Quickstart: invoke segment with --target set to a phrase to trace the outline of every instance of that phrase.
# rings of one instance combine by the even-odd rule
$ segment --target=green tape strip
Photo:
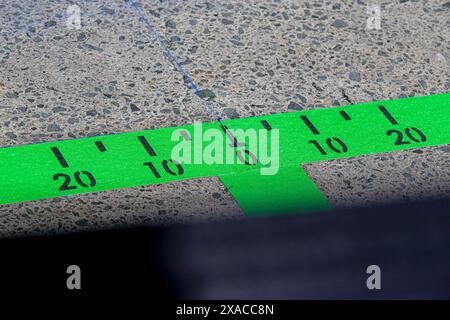
[[[327,200],[314,184],[307,174],[298,166],[294,167],[290,166],[282,167],[275,176],[261,175],[259,171],[254,170],[239,174],[225,175],[220,176],[221,180],[239,204],[242,210],[250,217],[272,215],[277,213],[288,214],[293,213],[318,211],[330,209],[330,206]]]
[[[444,144],[450,144],[450,93],[437,95],[369,103],[326,109],[318,109],[286,114],[280,114],[259,118],[268,120],[271,126],[280,130],[280,151],[282,168],[277,176],[262,176],[257,172],[220,176],[222,181],[248,216],[295,212],[305,212],[328,209],[330,204],[310,180],[306,178],[306,174],[299,165],[319,161],[350,157]],[[299,117],[305,114],[320,134],[313,134]],[[254,119],[242,119],[239,124],[243,129],[257,125]],[[393,124],[380,109],[383,105],[397,124]],[[342,153],[342,146],[333,137],[345,143],[347,151]],[[330,144],[341,153],[333,151],[327,143],[327,139],[331,139]],[[352,119],[346,121],[341,112]]]
[[[170,161],[172,149],[180,142],[170,139],[174,130],[180,129],[187,132],[195,141],[199,136],[194,125],[53,142],[0,149],[0,204],[19,202],[98,191],[139,186],[193,178],[219,176],[247,215],[327,209],[330,205],[301,168],[301,164],[333,159],[445,144],[450,143],[450,93],[437,95],[362,104],[335,108],[319,109],[251,118],[228,120],[223,122],[229,129],[264,129],[261,121],[266,121],[272,129],[279,129],[279,172],[275,175],[261,175],[262,164],[250,166],[239,163],[231,164],[182,164],[182,168]],[[220,123],[203,123],[203,131],[213,128],[220,129]],[[223,145],[231,143],[224,135]],[[272,131],[268,131],[269,139]]]

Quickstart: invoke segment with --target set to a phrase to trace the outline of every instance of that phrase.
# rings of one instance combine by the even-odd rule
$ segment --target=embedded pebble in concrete
[[[213,121],[203,106],[201,98],[212,103],[222,118],[244,117],[446,92],[450,92],[448,19],[450,12],[448,1],[381,1],[381,29],[369,29],[366,2],[275,0],[142,1],[138,4],[155,25],[183,66],[201,90],[202,97],[197,96],[183,77],[163,55],[161,49],[132,9],[124,1],[73,1],[81,8],[81,29],[69,29],[66,24],[68,3],[45,0],[37,2],[12,0],[0,4],[0,145],[7,146],[187,124],[197,121]],[[0,207],[1,236],[64,232],[121,227],[143,223],[167,223],[242,215],[233,199],[215,177],[162,185],[111,191]],[[335,206],[368,205],[385,201],[432,198],[447,195],[450,189],[448,146],[413,150],[305,165],[313,180]],[[193,201],[186,200],[186,195],[193,197]]]

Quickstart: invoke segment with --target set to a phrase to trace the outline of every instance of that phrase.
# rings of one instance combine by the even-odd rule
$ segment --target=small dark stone
[[[176,24],[173,20],[169,20],[166,22],[166,26],[167,28],[176,29]]]
[[[88,220],[86,219],[79,219],[81,220],[77,220],[76,223],[78,226],[87,226],[88,224]]]
[[[79,120],[75,118],[70,118],[66,121],[70,124],[74,124],[79,122]]]
[[[62,130],[59,125],[55,124],[49,124],[47,127],[47,131],[50,132],[58,132],[62,131]]]
[[[237,118],[239,117],[239,113],[234,108],[228,107],[229,108],[224,108],[223,110],[226,115],[230,118]]]
[[[299,100],[300,98],[300,101],[304,104],[308,103],[307,102],[307,100],[304,96],[297,94],[296,96]]]
[[[291,101],[288,106],[288,109],[291,110],[303,110],[303,108],[298,103]]]
[[[160,14],[156,11],[152,10],[149,10],[150,14],[151,14],[156,17],[159,18],[160,18]]]
[[[312,85],[316,90],[320,92],[324,90],[318,85],[314,82],[313,81]]]
[[[355,71],[351,71],[349,74],[349,79],[353,81],[360,82],[361,80],[361,75],[360,73]]]
[[[78,41],[84,41],[86,38],[86,34],[83,32],[81,32],[78,36]]]
[[[338,19],[336,19],[332,24],[333,27],[339,28],[343,28],[347,26],[348,25],[345,21]]]
[[[44,26],[46,27],[44,28],[50,28],[48,27],[56,26],[56,21],[52,20],[45,22]]]
[[[230,25],[234,23],[232,20],[226,19],[222,19],[222,23],[225,25]]]
[[[88,48],[88,49],[97,51],[99,52],[103,52],[103,49],[86,43],[84,43],[84,47]]]
[[[388,57],[388,53],[387,52],[383,50],[379,50],[377,53],[379,57],[380,56]]]
[[[18,98],[18,94],[15,92],[8,92],[4,94],[7,96],[5,97],[10,98]]]
[[[89,116],[96,116],[97,114],[98,113],[94,110],[90,110],[86,112],[86,115]]]
[[[235,45],[238,46],[243,46],[243,43],[240,41],[233,39],[228,40]]]
[[[140,107],[139,109],[135,104],[131,103],[130,106],[132,112],[136,112],[140,111]]]
[[[104,11],[104,13],[109,15],[113,15],[115,14],[115,10],[111,8],[109,8],[105,6],[104,5],[101,9],[103,13]]]
[[[198,48],[198,46],[194,46],[189,50],[191,54],[195,54],[197,52]]]
[[[53,113],[57,113],[66,111],[66,110],[65,108],[61,106],[56,106],[58,107],[55,107],[52,109]]]
[[[15,139],[18,137],[12,132],[6,132],[5,135],[11,139]]]
[[[177,36],[172,36],[170,40],[172,42],[180,42],[181,40],[181,38]]]
[[[196,94],[201,98],[205,100],[212,101],[217,96],[209,89],[205,89],[198,92],[200,93]]]

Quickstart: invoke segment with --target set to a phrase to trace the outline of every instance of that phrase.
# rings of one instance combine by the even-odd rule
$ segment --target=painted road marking
[[[279,130],[279,172],[274,175],[261,175],[262,163],[244,165],[240,162],[232,164],[179,163],[171,158],[171,151],[178,142],[171,139],[174,130],[180,130],[195,142],[194,125],[166,128],[28,145],[0,149],[0,204],[19,202],[99,191],[141,186],[195,178],[216,176],[220,178],[246,214],[250,216],[273,213],[329,209],[329,203],[301,168],[302,164],[320,161],[416,148],[450,144],[450,93],[354,105],[342,107],[317,109],[297,112],[267,115],[260,117],[225,120],[221,122],[202,123],[205,130],[211,127],[222,131],[224,143],[243,159],[246,145],[231,134],[230,129],[260,129],[263,123],[270,124],[270,128]],[[307,126],[299,126],[299,119],[314,119],[314,131]],[[351,121],[340,121],[339,115],[342,111],[351,116]],[[321,128],[318,136],[316,126]],[[97,148],[93,149],[91,144],[96,144]],[[108,146],[107,152],[100,152]],[[393,121],[383,111],[387,111]],[[268,134],[269,142],[272,134]],[[152,160],[148,161],[149,154]]]

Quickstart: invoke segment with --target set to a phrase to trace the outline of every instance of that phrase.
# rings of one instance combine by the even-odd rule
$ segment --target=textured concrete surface
[[[326,107],[377,100],[450,92],[450,1],[381,1],[381,30],[367,30],[367,5],[378,1],[302,1],[298,0],[204,1],[152,1],[137,2],[163,35],[191,77],[213,100],[219,113],[225,118],[232,118]],[[164,57],[158,44],[125,1],[13,1],[0,3],[0,146],[7,146],[185,124],[198,120],[211,121],[198,98]],[[161,185],[0,206],[0,236],[64,232],[157,223],[166,223],[242,217],[236,203],[216,178]],[[442,197],[450,195],[450,146],[444,146],[304,165],[312,178],[334,206],[357,206],[389,201]],[[82,26],[79,30],[66,28],[66,8],[72,4],[80,5]]]

